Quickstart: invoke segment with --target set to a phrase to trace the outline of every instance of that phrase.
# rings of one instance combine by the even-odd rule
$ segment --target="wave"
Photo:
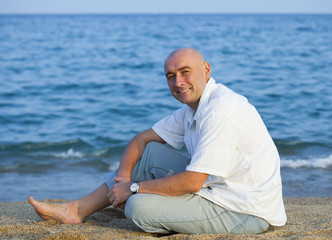
[[[103,170],[106,169],[113,170],[117,168],[122,152],[124,151],[125,145],[122,141],[109,139],[108,138],[102,139],[99,138],[97,142],[103,142],[103,147],[88,143],[80,139],[76,139],[58,142],[28,142],[9,144],[4,144],[0,145],[0,172],[13,172],[24,173],[41,172],[59,169],[76,167],[91,168]]]
[[[15,152],[27,152],[48,151],[67,151],[67,150],[72,148],[79,149],[91,149],[93,146],[80,139],[74,139],[65,141],[57,142],[26,142],[14,144],[5,144],[0,146],[0,151]]]
[[[285,156],[296,155],[297,155],[307,150],[310,150],[315,149],[323,153],[329,153],[332,151],[332,147],[331,144],[324,143],[318,142],[312,142],[296,140],[295,140],[274,139],[274,141],[280,154]]]
[[[278,139],[274,139],[274,141],[278,147],[285,148],[304,148],[313,146],[317,146],[328,147],[329,145],[322,143],[316,142],[312,142],[297,140],[292,140]]]
[[[51,154],[54,156],[58,158],[68,159],[75,158],[82,158],[86,155],[84,153],[77,151],[73,150],[75,149],[70,148],[67,152],[63,152]]]
[[[294,160],[292,159],[281,159],[281,167],[287,168],[318,168],[323,169],[332,170],[332,155],[329,156],[324,158],[303,159]]]
[[[119,155],[123,152],[124,148],[124,146],[119,146],[121,147],[111,147],[103,149],[90,151],[90,150],[86,151],[82,150],[77,150],[73,148],[69,148],[68,150],[57,152],[53,151],[43,152],[37,151],[39,152],[30,153],[29,156],[40,158],[44,158],[51,157],[59,159],[74,159],[95,158],[107,158],[111,157],[115,155]]]

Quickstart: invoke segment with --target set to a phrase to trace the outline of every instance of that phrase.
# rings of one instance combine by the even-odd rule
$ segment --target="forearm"
[[[125,150],[123,154],[121,159],[120,164],[117,175],[119,177],[130,179],[131,173],[137,161],[142,155],[144,151],[145,147],[145,143],[140,142],[137,138],[137,136],[130,141]]]
[[[180,173],[163,178],[152,180],[144,181],[140,182],[139,193],[149,193],[167,196],[175,196],[182,195],[199,191],[208,177],[208,174],[201,173],[188,171]]]
[[[131,174],[134,167],[138,159],[140,159],[143,154],[144,150],[145,150],[146,144],[152,141],[155,141],[164,143],[164,141],[151,129],[149,129],[137,135],[130,141],[125,150],[123,154],[121,159],[119,168],[117,173],[117,177],[122,177],[130,180]]]

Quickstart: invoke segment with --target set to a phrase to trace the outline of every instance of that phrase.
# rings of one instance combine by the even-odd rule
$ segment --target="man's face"
[[[210,75],[210,65],[206,62],[204,62],[204,59],[196,54],[190,51],[180,51],[170,56],[165,62],[164,68],[169,87],[173,96],[182,103],[186,104],[195,110],[197,110],[199,103],[200,98],[205,88],[206,84],[209,79]]]

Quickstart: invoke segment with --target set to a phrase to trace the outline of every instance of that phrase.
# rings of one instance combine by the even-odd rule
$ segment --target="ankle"
[[[79,200],[76,200],[66,203],[66,206],[68,210],[69,208],[72,213],[73,214],[79,218],[82,223],[83,221],[84,220],[86,216],[84,212],[84,209],[80,209],[80,207]]]

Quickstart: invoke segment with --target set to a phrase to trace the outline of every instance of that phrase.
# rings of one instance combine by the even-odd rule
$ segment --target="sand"
[[[84,223],[77,225],[67,225],[54,222],[46,222],[40,219],[31,206],[26,202],[0,203],[0,239],[68,239],[72,240],[79,239],[170,239],[174,240],[197,239],[203,240],[208,239],[332,239],[332,197],[324,198],[313,198],[285,198],[285,204],[288,220],[286,225],[282,227],[271,227],[264,233],[255,235],[245,234],[247,235],[201,234],[176,234],[165,236],[145,233],[140,231],[125,218],[122,210],[111,208],[104,209],[88,217]],[[44,200],[48,202],[55,202],[48,200]]]

